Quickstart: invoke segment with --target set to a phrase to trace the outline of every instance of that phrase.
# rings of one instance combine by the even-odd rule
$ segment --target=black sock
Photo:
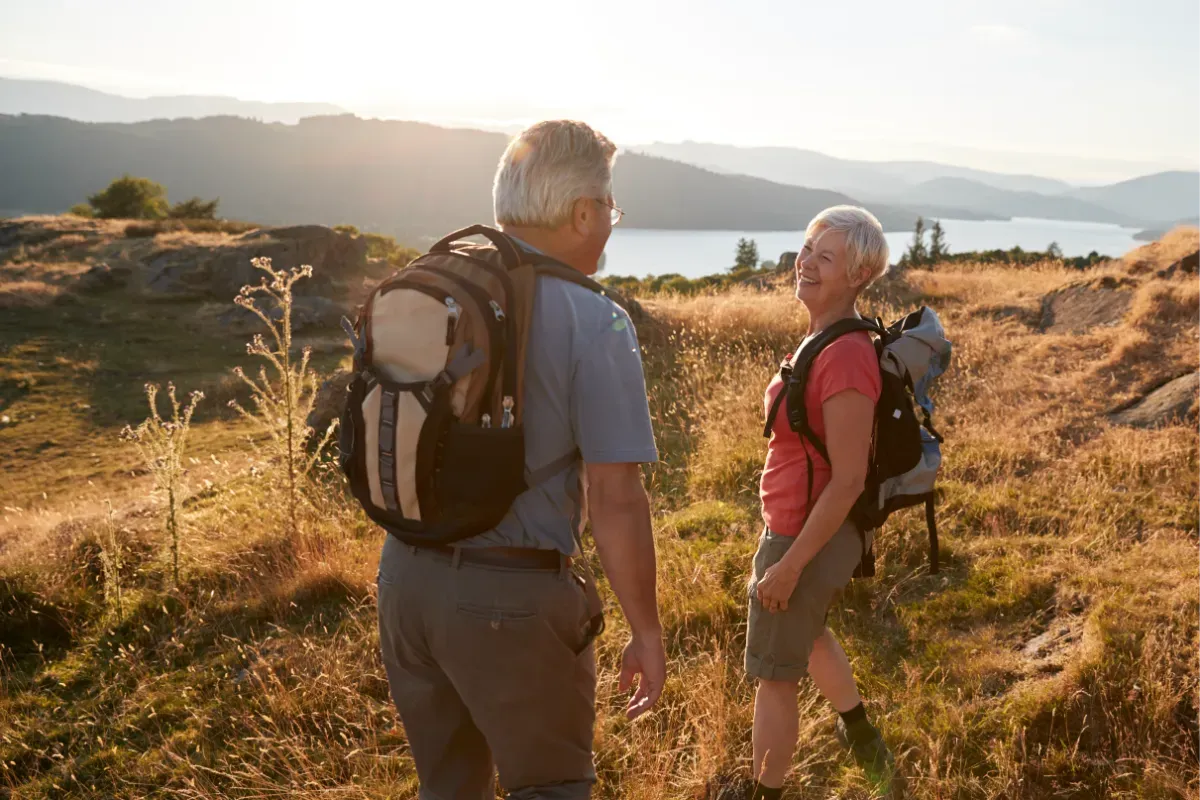
[[[840,716],[847,727],[848,728],[858,722],[866,721],[867,718],[864,706],[861,701],[857,706],[846,712],[839,712]]]
[[[763,786],[761,783],[756,783],[753,791],[750,800],[780,800],[782,796],[782,788],[771,788]]]

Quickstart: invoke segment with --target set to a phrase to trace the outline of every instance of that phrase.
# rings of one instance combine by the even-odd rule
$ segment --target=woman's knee
[[[790,697],[795,698],[798,694],[799,680],[775,680],[759,679],[758,686],[759,692],[772,697],[786,698]]]

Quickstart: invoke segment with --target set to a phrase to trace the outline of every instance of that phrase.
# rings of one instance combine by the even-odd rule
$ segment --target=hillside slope
[[[184,231],[129,237],[122,222],[45,218],[0,227],[0,718],[0,790],[17,800],[73,798],[409,798],[417,783],[379,658],[374,581],[382,532],[366,521],[331,467],[306,482],[295,527],[275,483],[280,466],[263,456],[225,401],[244,398],[229,368],[255,369],[244,345],[252,331],[226,328],[221,316],[233,307],[220,281],[209,294],[162,294],[151,277],[184,257],[210,280],[264,242],[325,242],[272,253],[317,260],[332,302],[379,277],[350,234],[313,231]],[[1123,424],[1124,408],[1165,382],[1196,374],[1199,296],[1194,269],[1200,231],[1185,228],[1118,261],[1082,273],[1050,262],[1023,269],[983,264],[940,264],[873,287],[862,310],[892,319],[922,303],[937,310],[955,347],[950,369],[933,390],[946,454],[937,499],[943,571],[929,574],[923,514],[901,512],[879,534],[877,577],[852,583],[829,615],[915,799],[1193,798],[1200,789],[1197,696],[1198,583],[1196,398],[1143,428]],[[598,641],[597,800],[723,800],[748,777],[753,686],[742,671],[747,575],[761,525],[756,484],[764,453],[761,392],[808,323],[785,282],[706,295],[641,297],[649,317],[638,329],[661,462],[646,469],[658,554],[659,593],[668,657],[668,683],[655,712],[630,725],[616,679],[627,628],[606,585],[609,629]],[[145,416],[144,382],[205,390],[185,457],[180,586],[171,586],[161,498],[120,428]],[[862,800],[876,795],[833,739],[833,713],[808,682],[800,690],[800,747],[789,782],[796,795]],[[301,332],[323,373],[347,363],[345,339],[330,318]],[[121,613],[102,555],[123,547]],[[121,271],[119,282],[85,279]]]
[[[292,127],[231,118],[147,122],[129,125],[87,124],[51,117],[0,117],[0,213],[60,213],[125,172],[164,183],[173,198],[220,197],[223,215],[269,224],[346,223],[416,241],[492,218],[491,187],[496,164],[509,138],[501,134],[437,127],[420,123],[364,120],[349,116],[309,118]],[[631,153],[618,158],[614,173],[615,196],[627,215],[622,225],[651,228],[750,230],[801,230],[822,207],[852,200],[844,195],[737,176],[720,175],[696,167]],[[909,230],[916,214],[884,206],[872,206],[887,230]]]

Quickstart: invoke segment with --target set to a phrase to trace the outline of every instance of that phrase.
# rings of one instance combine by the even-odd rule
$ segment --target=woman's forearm
[[[845,521],[852,507],[862,491],[863,484],[861,480],[838,479],[836,474],[830,484],[822,491],[808,516],[801,532],[780,562],[790,571],[799,574],[807,564],[833,536]]]

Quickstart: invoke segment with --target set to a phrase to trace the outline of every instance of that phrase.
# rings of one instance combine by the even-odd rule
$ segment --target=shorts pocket
[[[461,615],[475,619],[490,622],[492,629],[500,629],[507,624],[527,622],[532,620],[536,620],[538,616],[536,612],[522,609],[499,609],[465,603],[457,604],[457,612]]]

